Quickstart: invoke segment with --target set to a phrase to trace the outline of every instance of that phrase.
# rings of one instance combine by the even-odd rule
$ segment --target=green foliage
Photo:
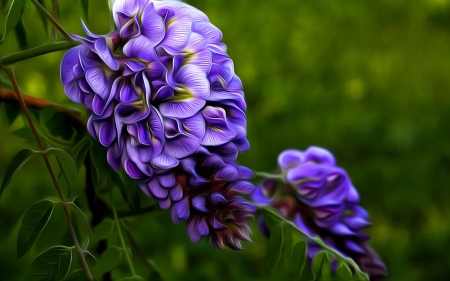
[[[88,20],[89,8],[89,0],[79,0],[81,5],[84,16],[86,20]]]
[[[26,273],[23,280],[26,281],[33,281],[56,280],[64,280],[68,275],[70,271],[72,263],[72,255],[73,247],[57,246],[48,249],[39,255],[32,263]]]
[[[88,222],[85,216],[78,206],[73,202],[69,203],[68,202],[68,206],[69,212],[75,227],[78,230],[76,235],[85,241],[80,242],[81,245],[83,249],[86,249],[89,244],[90,237],[91,239],[92,237],[92,233]]]
[[[287,271],[295,280],[309,280],[336,281],[340,280],[355,281],[369,281],[367,274],[363,273],[355,262],[343,256],[338,252],[325,244],[319,237],[311,237],[299,229],[291,222],[282,217],[276,210],[271,207],[263,206],[258,206],[262,212],[267,225],[270,231],[270,237],[267,250],[266,261],[266,271],[269,276],[286,274]],[[307,242],[317,244],[324,250],[315,255],[312,262],[311,270],[306,263]],[[332,263],[336,258],[339,264],[336,274],[331,267]]]
[[[74,161],[70,155],[66,152],[60,149],[54,148],[49,148],[46,152],[47,155],[55,155],[61,172],[69,189],[69,194],[70,196],[71,183],[73,183],[76,181],[77,173],[78,170],[76,165]]]
[[[18,234],[17,243],[17,257],[20,258],[30,250],[34,243],[41,233],[44,228],[47,224],[52,214],[53,210],[54,203],[49,200],[42,200],[32,205],[26,212],[21,222]]]
[[[23,149],[16,154],[9,165],[7,169],[0,188],[0,196],[4,190],[9,184],[12,179],[15,175],[28,161],[35,152],[35,151],[32,150],[28,148],[24,149]]]
[[[116,247],[110,247],[99,257],[98,262],[99,265],[95,268],[93,270],[94,277],[98,278],[104,274],[105,272],[109,272],[119,264],[122,258],[122,251]]]
[[[5,27],[5,31],[3,37],[4,38],[0,40],[0,44],[2,44],[9,32],[14,29],[19,22],[25,5],[25,0],[13,0],[8,13],[6,17]]]

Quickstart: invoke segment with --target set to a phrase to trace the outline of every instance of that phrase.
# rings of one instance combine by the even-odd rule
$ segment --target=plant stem
[[[50,53],[57,51],[64,50],[77,46],[80,43],[76,41],[69,41],[71,42],[63,41],[58,42],[54,42],[50,43],[23,51],[12,54],[4,57],[0,60],[0,64],[4,66],[10,65],[15,63],[21,61],[38,56]]]
[[[54,0],[53,3],[53,8],[52,12],[53,14],[53,18],[57,19],[56,18],[57,14],[57,0]],[[52,25],[52,40],[56,40],[57,36],[56,30],[54,25],[53,27]]]
[[[71,37],[58,23],[46,10],[37,0],[32,0],[33,2],[40,11],[46,16],[56,29],[58,29],[68,40],[73,41],[73,40]]]
[[[63,206],[65,214],[74,243],[80,258],[89,280],[92,281],[94,280],[92,276],[85,258],[82,250],[79,244],[70,216],[67,206],[56,178],[46,154],[41,154],[44,160],[48,171],[52,179],[54,185],[58,194],[59,199]],[[11,68],[7,68],[3,67],[7,73],[12,83],[19,100],[20,104],[25,115],[34,137],[41,151],[44,151],[44,148],[33,123],[30,115],[19,88],[13,72]]]
[[[114,205],[112,205],[114,216],[114,218],[116,225],[118,233],[126,259],[127,259],[127,262],[130,268],[130,270],[133,276],[136,276],[136,273],[131,259],[127,248],[126,245],[121,229],[121,225]]]
[[[263,172],[254,171],[255,175],[260,177],[267,178],[283,180],[284,179],[284,175],[282,174],[274,174]]]

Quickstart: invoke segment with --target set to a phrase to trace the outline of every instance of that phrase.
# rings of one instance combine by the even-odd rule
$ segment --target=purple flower
[[[367,241],[370,237],[361,230],[370,225],[367,212],[359,204],[359,195],[350,180],[345,170],[337,166],[333,155],[327,150],[317,147],[310,147],[304,152],[292,149],[282,152],[278,158],[278,165],[283,178],[282,185],[274,179],[267,179],[262,182],[252,196],[255,203],[265,205],[270,205],[277,209],[285,217],[294,222],[297,227],[310,236],[320,236],[325,243],[357,262],[363,271],[369,274],[372,280],[378,280],[386,276],[386,269],[380,257],[368,246]],[[310,262],[320,249],[315,243],[308,243],[308,257]],[[262,217],[259,224],[260,228],[265,235],[270,235]]]
[[[210,221],[213,217],[227,226],[228,231],[209,231],[209,236],[213,244],[219,247],[239,248],[239,239],[248,241],[248,227],[245,222],[249,217],[250,208],[241,206],[239,198],[234,198],[241,184],[234,187],[211,178],[201,178],[202,173],[195,173],[200,160],[198,154],[221,158],[226,167],[232,166],[239,170],[233,162],[240,151],[248,150],[249,144],[246,138],[246,107],[241,81],[234,72],[233,62],[226,53],[226,46],[221,42],[222,34],[219,29],[210,23],[206,15],[192,6],[176,1],[116,0],[113,7],[113,16],[118,30],[102,36],[94,34],[83,24],[87,37],[72,36],[83,44],[70,50],[63,58],[61,66],[61,79],[67,96],[73,101],[84,105],[89,112],[88,130],[102,145],[108,148],[108,162],[116,169],[123,168],[131,178],[138,180],[143,191],[149,196],[159,201],[160,206],[167,210],[175,201],[177,206],[184,204],[190,207],[200,206],[203,200],[207,206],[212,199],[190,190],[201,190],[197,187],[202,184],[205,195],[210,189],[227,199],[222,212],[232,212],[223,222],[216,216],[196,215],[199,210],[190,212],[192,217],[187,218],[192,240],[197,241],[199,236],[206,236]],[[221,167],[215,167],[217,173],[221,172]]]

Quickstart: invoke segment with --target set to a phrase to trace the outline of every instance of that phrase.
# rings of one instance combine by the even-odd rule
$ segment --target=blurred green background
[[[388,267],[389,280],[411,281],[430,280],[450,280],[450,129],[450,0],[444,0],[279,0],[275,1],[235,0],[189,0],[190,4],[205,12],[213,23],[222,30],[229,54],[235,63],[235,70],[243,82],[248,108],[248,135],[252,149],[239,157],[239,163],[259,171],[274,171],[278,153],[287,148],[305,149],[312,144],[328,148],[335,154],[339,165],[347,169],[361,196],[362,205],[369,211],[374,226],[366,230],[372,235],[371,246],[380,253]],[[149,258],[153,259],[166,280],[261,280],[264,275],[263,262],[266,252],[265,240],[255,231],[253,244],[245,245],[246,250],[239,252],[214,250],[204,241],[192,245],[185,234],[185,225],[172,225],[168,212],[160,211],[128,220],[129,226]],[[46,196],[56,196],[41,159],[35,158],[18,175],[0,200],[0,280],[15,280],[34,257],[47,246],[67,240],[64,230],[66,224],[62,211],[58,209],[33,250],[20,260],[16,262],[15,247],[18,224],[25,210],[34,202]],[[65,96],[59,78],[59,63],[64,52],[59,52],[15,64],[19,85],[28,94],[74,107]],[[0,173],[2,177],[8,163],[21,148],[35,145],[12,135],[11,131],[23,125],[21,118],[9,128],[1,121],[0,136]],[[89,26],[94,33],[103,34],[110,31],[107,0],[90,1]],[[60,1],[60,24],[70,33],[83,34],[80,25],[81,9],[76,1]],[[49,40],[34,8],[26,11],[25,25],[29,47],[45,44]],[[0,46],[1,57],[19,50],[14,34],[10,34],[4,45]],[[82,195],[83,171],[79,175],[74,193]],[[8,10],[3,9],[1,15],[3,20]],[[0,29],[5,29],[2,19]]]

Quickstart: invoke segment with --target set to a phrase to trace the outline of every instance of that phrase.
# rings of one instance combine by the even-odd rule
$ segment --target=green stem
[[[71,48],[78,45],[80,43],[76,41],[69,41],[71,42],[63,41],[58,42],[54,42],[44,45],[33,48],[20,52],[15,53],[4,57],[0,60],[0,64],[4,66],[10,65],[24,60],[42,55],[54,52]]]
[[[89,280],[92,281],[94,280],[92,276],[82,250],[79,243],[72,223],[67,205],[65,201],[58,183],[49,161],[48,157],[45,152],[40,154],[42,155],[48,171],[58,194],[59,199],[62,204],[69,227],[71,235],[80,258]],[[2,67],[7,73],[10,79],[18,98],[34,137],[41,151],[44,151],[44,148],[32,120],[14,75],[14,73],[11,68]]]
[[[256,171],[254,172],[256,176],[266,178],[277,179],[282,180],[284,179],[284,175],[282,174],[273,174],[264,172],[260,172]]]
[[[37,0],[32,0],[36,7],[46,16],[56,29],[58,29],[68,40],[73,41],[73,40],[71,37],[59,24],[47,11]]]
[[[136,273],[130,256],[121,230],[121,225],[115,208],[113,204],[112,208],[113,208],[114,217],[118,233],[122,246],[128,264],[130,268],[130,270],[133,276],[136,276]]]

